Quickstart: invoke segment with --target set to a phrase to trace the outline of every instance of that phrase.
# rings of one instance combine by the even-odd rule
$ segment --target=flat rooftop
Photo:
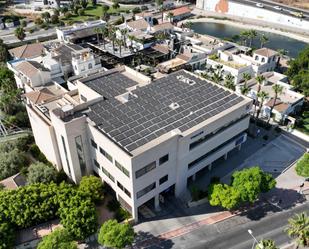
[[[92,120],[100,131],[129,153],[138,148],[159,137],[178,128],[180,132],[184,132],[206,120],[232,107],[246,99],[222,87],[207,81],[183,70],[168,75],[143,86],[133,78],[118,70],[113,70],[109,73],[105,72],[79,80],[103,96],[105,99],[90,106],[90,112],[87,112],[88,117]],[[120,101],[119,96],[126,94],[126,101]],[[132,90],[128,94],[128,89]]]

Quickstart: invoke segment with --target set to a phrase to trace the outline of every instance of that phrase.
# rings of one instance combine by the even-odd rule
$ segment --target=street
[[[289,243],[291,240],[283,230],[288,224],[287,220],[295,214],[295,213],[308,212],[309,208],[308,202],[292,209],[273,214],[270,214],[263,218],[257,221],[252,221],[246,222],[247,218],[240,216],[235,217],[213,225],[207,225],[199,229],[193,231],[185,235],[172,239],[173,247],[165,247],[164,243],[172,244],[169,242],[163,242],[163,247],[159,248],[199,249],[247,249],[252,247],[253,242],[253,238],[249,235],[248,230],[249,229],[253,230],[253,235],[259,240],[264,238],[267,239],[271,239],[275,240],[277,245],[283,245]],[[152,248],[157,248],[159,247],[149,247]]]

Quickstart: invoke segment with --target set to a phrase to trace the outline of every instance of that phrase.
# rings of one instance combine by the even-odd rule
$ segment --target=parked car
[[[279,6],[274,6],[273,8],[277,10],[282,11],[283,9]]]
[[[264,5],[261,3],[256,3],[256,6],[260,8],[264,8]]]

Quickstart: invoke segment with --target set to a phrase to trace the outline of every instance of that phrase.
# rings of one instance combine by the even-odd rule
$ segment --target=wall
[[[233,2],[229,0],[197,0],[196,7],[207,11],[211,11],[219,13],[231,15],[246,18],[255,19],[263,21],[271,22],[279,25],[286,26],[292,28],[296,28],[304,30],[309,32],[309,22],[304,20],[299,19],[299,18],[286,15],[265,9]]]

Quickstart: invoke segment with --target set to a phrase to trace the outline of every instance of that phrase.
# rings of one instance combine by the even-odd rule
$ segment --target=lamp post
[[[259,243],[256,238],[255,238],[251,229],[248,229],[248,232],[254,240],[252,247],[252,249],[254,248],[255,243],[257,243],[257,244],[260,249],[264,249],[264,247],[261,243],[260,245]]]

